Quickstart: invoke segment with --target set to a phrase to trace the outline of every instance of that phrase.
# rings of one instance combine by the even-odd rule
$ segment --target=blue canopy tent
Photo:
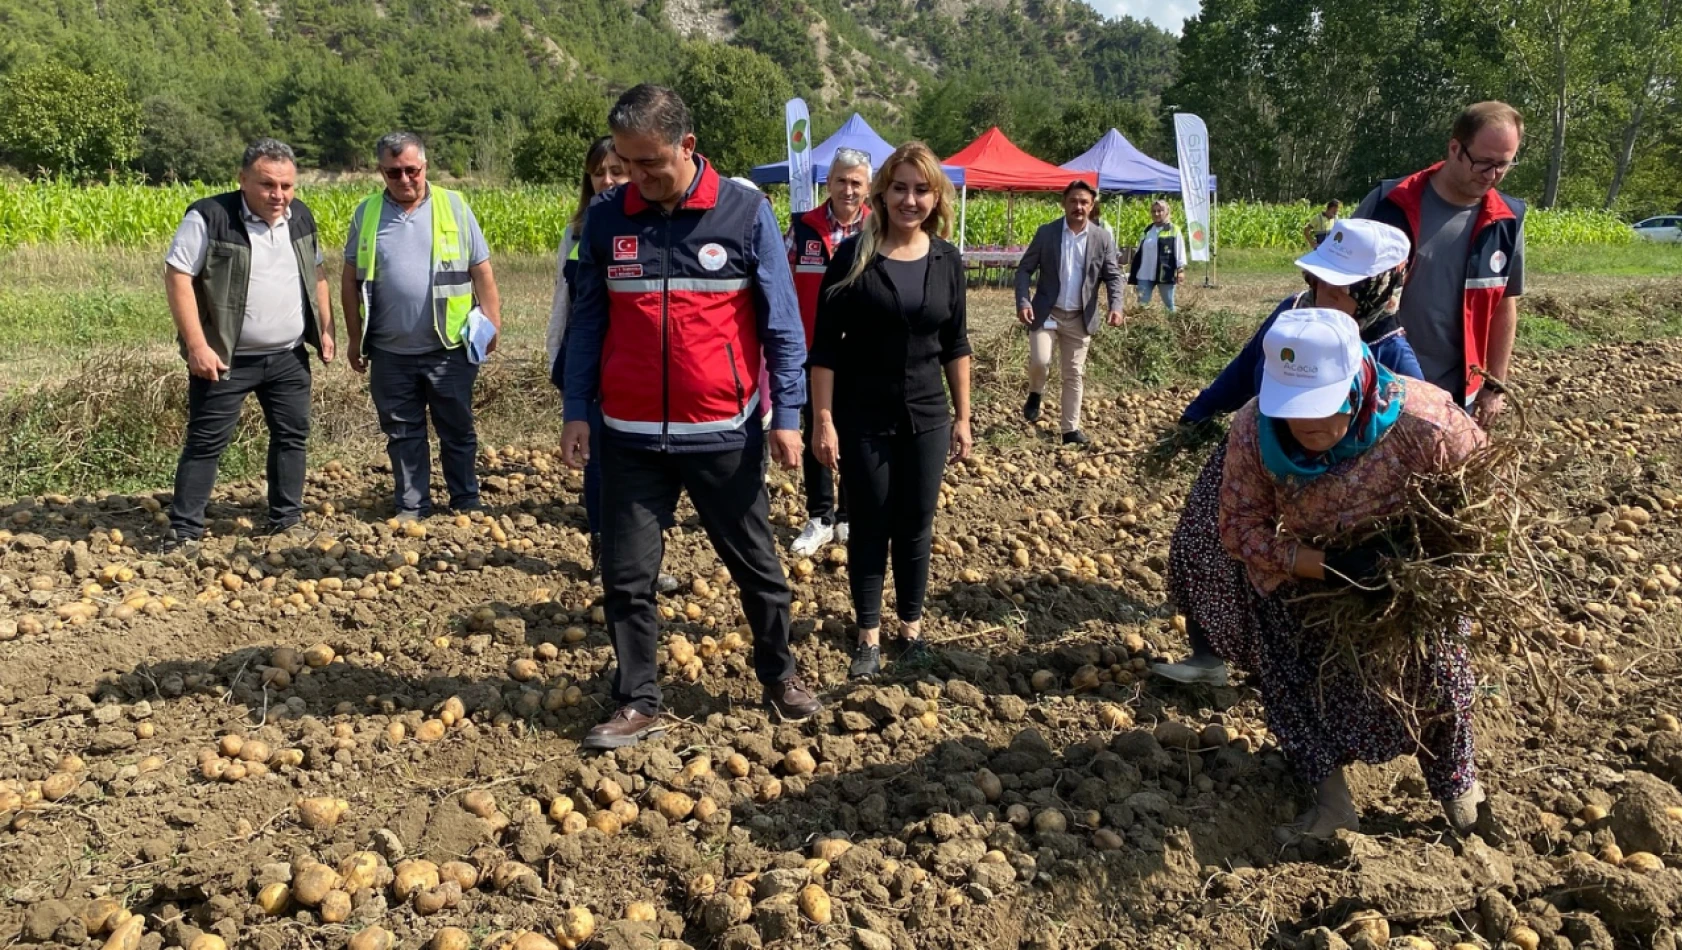
[[[1060,167],[1075,171],[1092,171],[1098,174],[1100,191],[1126,194],[1181,194],[1182,189],[1179,169],[1149,157],[1134,146],[1117,130],[1112,128],[1089,150]],[[1211,253],[1210,268],[1213,268],[1216,225],[1216,177],[1211,174],[1208,179],[1211,196],[1210,247]],[[1206,286],[1211,278],[1206,274]]]
[[[860,150],[871,156],[873,169],[881,166],[896,148],[882,138],[858,113],[854,113],[836,132],[813,149],[812,160],[817,183],[822,184],[827,181],[827,173],[836,151],[841,148],[852,148]],[[749,176],[758,185],[788,183],[788,161],[779,162],[755,167]],[[961,186],[964,182],[963,169],[954,167],[944,167],[945,172],[955,185]]]
[[[1178,194],[1182,190],[1178,169],[1153,159],[1136,148],[1118,131],[1112,128],[1088,151],[1061,166],[1073,171],[1092,171],[1098,173],[1100,191],[1134,194]],[[1212,192],[1217,182],[1212,174],[1209,179]]]

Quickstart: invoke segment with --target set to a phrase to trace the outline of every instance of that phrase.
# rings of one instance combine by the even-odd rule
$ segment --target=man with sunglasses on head
[[[793,217],[785,238],[808,349],[813,339],[820,286],[836,248],[859,233],[868,214],[873,161],[868,153],[852,148],[838,148],[827,171],[827,200],[820,207]],[[811,556],[828,543],[845,544],[848,539],[846,495],[838,477],[816,459],[812,446],[815,439],[810,401],[802,409],[802,427],[806,437],[803,458],[803,477],[809,521],[790,545],[791,553],[799,557]]]
[[[450,508],[459,512],[481,509],[475,466],[477,444],[470,400],[479,365],[470,360],[466,329],[475,306],[494,327],[500,329],[500,303],[483,232],[461,194],[428,184],[425,146],[413,132],[392,132],[377,142],[376,159],[387,188],[362,202],[354,214],[346,241],[341,296],[346,315],[352,369],[370,375],[370,392],[385,436],[394,479],[396,518],[407,522],[431,515],[428,415],[437,431]],[[484,348],[487,357],[498,342],[494,336]]]
[[[1514,108],[1502,102],[1488,101],[1468,106],[1454,122],[1446,160],[1403,179],[1384,182],[1364,199],[1354,217],[1378,220],[1404,230],[1413,244],[1408,283],[1398,315],[1427,380],[1452,394],[1487,428],[1503,410],[1502,394],[1484,385],[1483,373],[1504,380],[1508,375],[1517,327],[1517,299],[1524,292],[1524,202],[1495,189],[1513,166],[1523,138],[1523,118]]]

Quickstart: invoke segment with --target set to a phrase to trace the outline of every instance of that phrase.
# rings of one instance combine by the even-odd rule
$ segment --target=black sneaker
[[[875,675],[881,671],[881,657],[879,644],[860,644],[856,646],[848,672],[849,679],[861,679]]]
[[[1040,416],[1041,403],[1042,397],[1040,393],[1035,393],[1031,392],[1028,396],[1023,409],[1023,414],[1026,420],[1031,423],[1037,421]]]
[[[1080,430],[1073,430],[1063,434],[1062,439],[1063,444],[1084,445],[1090,444],[1091,440]]]

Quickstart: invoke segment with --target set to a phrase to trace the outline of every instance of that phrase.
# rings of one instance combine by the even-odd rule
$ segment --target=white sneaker
[[[843,521],[836,523],[833,527],[833,542],[837,544],[846,544],[849,537],[849,526],[847,522]]]
[[[832,541],[835,535],[834,526],[824,524],[820,519],[811,519],[797,538],[792,542],[790,550],[793,555],[801,557],[808,557],[814,554],[822,547]]]

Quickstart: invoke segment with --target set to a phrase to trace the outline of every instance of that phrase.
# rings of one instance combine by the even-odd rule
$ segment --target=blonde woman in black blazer
[[[816,457],[848,484],[851,530],[848,541],[850,587],[860,636],[848,675],[861,678],[880,671],[880,617],[883,586],[891,548],[900,631],[905,643],[901,663],[927,658],[920,627],[927,584],[933,520],[946,463],[967,458],[972,449],[965,276],[961,254],[948,240],[954,213],[954,191],[933,153],[919,142],[898,148],[874,178],[870,199],[872,213],[860,235],[843,244],[828,267],[820,293],[814,342],[810,354]]]

